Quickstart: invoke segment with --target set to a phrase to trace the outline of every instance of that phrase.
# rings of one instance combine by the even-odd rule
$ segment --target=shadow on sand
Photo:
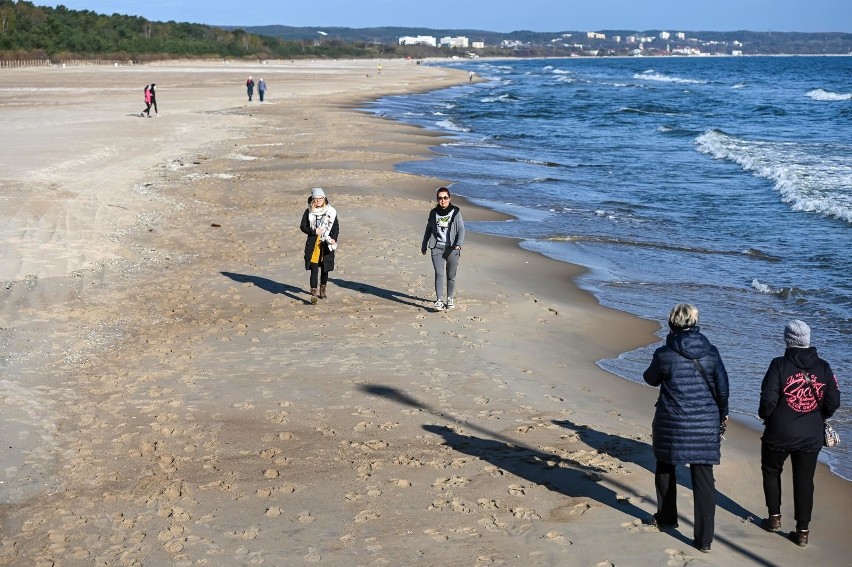
[[[267,292],[275,294],[282,294],[293,299],[307,303],[310,301],[302,296],[296,295],[296,293],[307,294],[307,290],[297,287],[277,282],[263,277],[250,275],[227,272],[219,272],[223,275],[239,283],[251,283]]]
[[[334,278],[330,278],[329,283],[341,288],[375,296],[379,298],[386,299],[410,306],[425,309],[423,298],[379,287],[369,284],[342,279]]]
[[[428,413],[484,435],[480,437],[460,434],[449,426],[426,424],[423,429],[443,438],[444,442],[458,452],[474,456],[518,476],[570,497],[589,498],[640,520],[646,519],[651,515],[629,501],[636,500],[655,505],[631,488],[608,476],[601,476],[606,472],[592,466],[527,446],[503,435],[471,423],[461,422],[419,401],[394,387],[375,385],[360,385],[361,390]],[[587,446],[620,460],[633,463],[653,473],[656,465],[651,446],[643,442],[598,431],[564,420],[558,420],[553,423],[576,432]],[[715,539],[754,564],[770,567],[774,564],[753,553],[725,535],[716,533]],[[754,515],[725,495],[717,494],[717,505],[729,512],[752,523]],[[670,535],[687,545],[692,545],[692,538],[677,531],[666,530]],[[678,477],[681,485],[690,486],[690,480]],[[621,492],[617,493],[603,483],[610,484]],[[692,526],[681,516],[681,520]]]

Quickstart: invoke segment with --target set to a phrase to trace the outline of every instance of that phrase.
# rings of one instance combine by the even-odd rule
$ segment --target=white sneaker
[[[455,308],[454,298],[452,297],[448,297],[446,305],[447,309],[451,309]]]
[[[441,300],[439,300],[435,302],[434,306],[436,310],[443,310],[445,307],[445,305],[443,301]]]

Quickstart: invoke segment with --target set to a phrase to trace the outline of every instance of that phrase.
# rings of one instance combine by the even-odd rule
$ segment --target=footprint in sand
[[[695,558],[675,548],[667,548],[665,551],[669,558],[666,564],[669,567],[683,567],[693,562]]]
[[[562,545],[572,545],[573,543],[558,532],[554,531],[551,531],[544,535],[542,539]]]
[[[357,523],[363,523],[372,520],[377,519],[381,516],[377,512],[370,510],[364,510],[355,516],[354,521]]]

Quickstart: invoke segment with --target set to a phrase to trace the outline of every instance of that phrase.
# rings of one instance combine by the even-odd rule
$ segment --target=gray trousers
[[[444,280],[446,279],[447,297],[454,297],[456,284],[455,280],[460,254],[460,250],[449,250],[437,247],[431,250],[431,257],[435,274],[435,287],[437,300],[444,301]]]

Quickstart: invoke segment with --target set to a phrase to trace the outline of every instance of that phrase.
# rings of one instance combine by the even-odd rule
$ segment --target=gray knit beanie
[[[810,346],[810,341],[811,329],[806,323],[800,320],[791,320],[786,326],[784,332],[785,343],[788,348],[806,348]]]

